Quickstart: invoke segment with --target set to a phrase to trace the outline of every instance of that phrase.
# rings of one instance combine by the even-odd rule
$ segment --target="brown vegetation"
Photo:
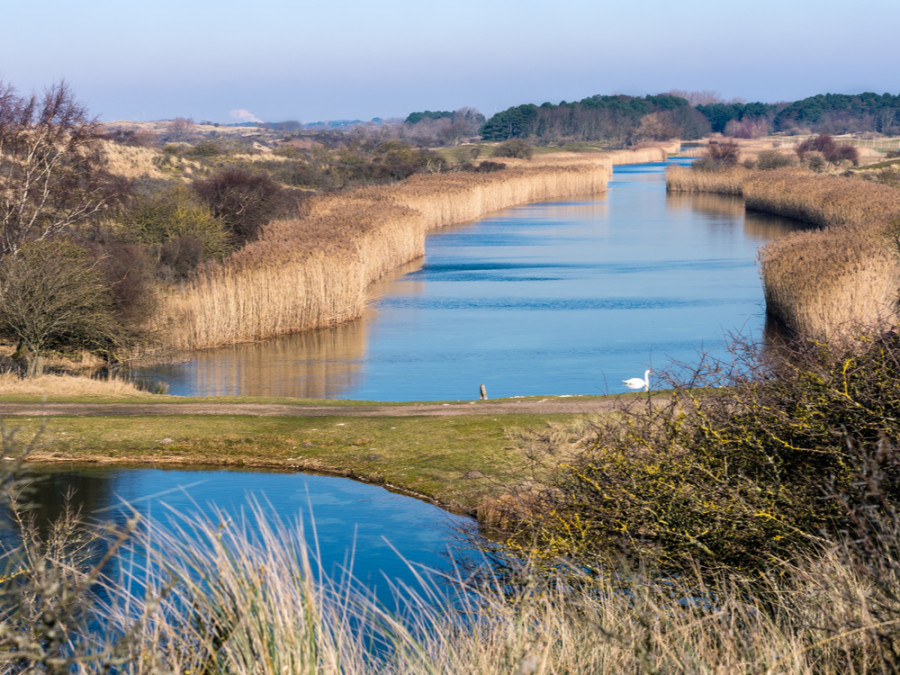
[[[132,382],[115,378],[95,379],[84,376],[46,374],[39,377],[21,379],[17,374],[8,372],[0,374],[0,395],[7,396],[102,397],[119,397],[152,396],[149,392],[141,390]]]
[[[743,194],[748,208],[790,217],[823,227],[856,223],[882,223],[887,216],[900,212],[900,192],[887,187],[851,178],[832,176],[821,176],[802,171],[780,170],[752,174],[744,181]]]
[[[799,169],[751,170],[739,167],[721,171],[694,171],[681,167],[670,167],[667,172],[667,189],[671,192],[708,192],[743,195],[747,208],[792,218],[819,226],[824,230],[798,232],[765,246],[760,255],[767,311],[791,331],[841,341],[861,325],[888,325],[896,321],[900,268],[893,234],[900,214],[900,192],[891,187],[854,178],[820,175]]]
[[[798,219],[824,227],[823,231],[799,232],[764,247],[760,256],[768,312],[793,331],[839,340],[861,324],[888,325],[896,320],[900,268],[896,244],[888,235],[900,210],[900,192],[888,187],[851,178],[815,175],[790,171],[774,171],[757,174],[744,183],[744,196],[748,207]]]
[[[667,168],[666,173],[667,191],[687,193],[697,192],[735,195],[742,196],[744,179],[749,175],[750,171],[744,167],[738,166],[719,171],[694,171],[690,168],[674,165]]]
[[[426,231],[476,219],[489,212],[518,204],[604,191],[614,163],[660,161],[666,157],[666,147],[652,147],[630,152],[544,156],[531,160],[509,160],[507,168],[499,172],[417,175],[393,187],[368,187],[341,195],[319,197],[312,201],[304,218],[275,221],[263,229],[262,236],[220,264],[207,269],[167,299],[165,347],[180,349],[204,348],[248,341],[335,324],[358,317],[366,306],[366,288],[386,272],[423,254]]]

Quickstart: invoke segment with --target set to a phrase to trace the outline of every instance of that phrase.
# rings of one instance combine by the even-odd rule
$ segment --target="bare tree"
[[[699,105],[705,105],[722,102],[722,98],[720,93],[716,91],[708,90],[693,91],[689,90],[674,89],[666,92],[673,96],[677,96],[686,99],[693,108]]]
[[[166,137],[168,141],[177,142],[184,142],[191,138],[194,132],[195,123],[192,118],[176,117],[168,124],[166,131]]]
[[[18,343],[17,357],[24,361],[27,377],[39,376],[43,369],[43,354],[49,348],[73,346],[109,353],[119,342],[120,327],[114,317],[111,294],[95,263],[84,250],[62,239],[25,244],[18,255],[5,257],[0,264],[0,334]]]
[[[121,194],[123,181],[116,179],[105,170],[99,142],[99,124],[88,117],[85,108],[78,103],[64,81],[49,87],[42,96],[20,97],[11,85],[0,82],[0,254],[15,254],[24,242],[49,238],[99,214]]]

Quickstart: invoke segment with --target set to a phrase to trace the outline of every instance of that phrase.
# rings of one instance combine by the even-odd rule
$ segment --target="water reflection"
[[[709,221],[731,225],[741,225],[744,234],[757,240],[761,243],[776,240],[799,229],[816,228],[812,225],[806,225],[795,220],[761,212],[745,210],[744,201],[741,197],[708,193],[669,193],[666,200],[667,209],[676,212],[686,212],[708,217]]]
[[[362,320],[334,327],[286,336],[279,339],[257,343],[241,344],[197,353],[186,363],[163,365],[134,373],[134,379],[150,384],[160,380],[169,383],[171,395],[226,396],[257,393],[273,396],[309,398],[324,398],[341,395],[357,386],[361,377],[366,348],[367,321]]]
[[[184,364],[142,373],[146,379],[167,379],[174,395],[242,394],[387,400],[470,400],[477,397],[479,384],[485,384],[491,396],[613,393],[621,390],[617,383],[650,367],[663,367],[672,359],[691,363],[699,351],[722,349],[732,331],[760,337],[764,320],[763,295],[755,262],[759,245],[798,228],[792,220],[745,212],[741,199],[717,195],[666,195],[664,163],[617,167],[606,195],[512,208],[464,226],[437,231],[427,237],[425,258],[373,290],[372,313],[353,324],[256,345],[247,345],[206,352]]]
[[[391,493],[384,489],[343,478],[288,472],[109,467],[71,465],[63,467],[45,466],[34,468],[36,520],[43,529],[60,518],[67,494],[73,493],[73,505],[88,520],[123,523],[134,511],[166,528],[172,517],[222,514],[240,524],[254,501],[262,506],[265,515],[288,524],[301,521],[310,544],[319,554],[325,573],[339,579],[342,567],[353,564],[355,578],[387,602],[392,598],[387,580],[416,584],[408,563],[441,570],[449,570],[448,551],[457,557],[466,552],[459,541],[459,533],[476,527],[473,520],[454,515],[419,500]]]

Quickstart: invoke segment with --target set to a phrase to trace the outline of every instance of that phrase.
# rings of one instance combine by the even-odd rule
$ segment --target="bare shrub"
[[[25,373],[32,378],[42,373],[44,352],[53,347],[71,347],[84,348],[109,355],[120,342],[121,327],[115,319],[110,292],[90,255],[83,249],[65,241],[57,239],[31,243],[20,248],[16,256],[7,256],[0,261],[0,333],[17,343],[19,356],[25,363]]]
[[[185,234],[170,238],[163,242],[159,249],[159,273],[162,278],[168,280],[182,280],[187,278],[193,270],[199,266],[203,259],[204,249],[202,241],[190,234]]]
[[[134,331],[141,331],[157,307],[157,300],[154,282],[155,266],[150,252],[141,244],[126,243],[111,241],[94,252],[99,256],[98,267],[111,291],[114,309],[122,325]]]
[[[836,144],[833,137],[825,133],[818,134],[818,136],[808,139],[797,146],[796,152],[802,161],[807,161],[806,154],[810,152],[819,152],[826,161],[835,164],[844,161],[849,161],[854,165],[858,165],[859,157],[858,151],[854,146]]]
[[[239,246],[258,237],[260,229],[281,211],[285,203],[282,189],[267,173],[254,173],[238,168],[229,168],[207,179],[198,180],[193,183],[191,188],[211,210],[212,214],[226,226],[232,235],[234,243]]]
[[[116,203],[126,189],[126,182],[109,174],[104,165],[99,125],[88,117],[86,109],[77,101],[66,83],[61,82],[47,89],[42,96],[20,97],[11,86],[0,81],[0,254],[14,253],[27,241],[38,238],[43,239],[65,232],[104,213],[108,207]]]
[[[487,173],[491,172],[500,171],[506,168],[505,164],[500,162],[486,161],[481,161],[474,169],[475,171],[481,173]]]
[[[740,154],[740,148],[737,143],[731,142],[710,142],[705,155],[693,163],[693,168],[703,171],[718,171],[736,166],[738,162]]]
[[[737,344],[729,361],[706,360],[696,369],[669,375],[672,388],[663,396],[621,400],[619,412],[598,419],[583,451],[563,459],[543,458],[548,465],[560,464],[547,489],[527,502],[529,509],[519,517],[520,532],[514,540],[524,551],[569,558],[573,565],[599,571],[621,559],[683,572],[694,566],[736,569],[765,569],[772,559],[789,560],[826,542],[828,536],[837,541],[852,522],[828,491],[859,506],[855,483],[865,471],[861,465],[847,466],[847,439],[873,453],[881,443],[900,440],[900,342],[871,334],[863,351],[803,341],[767,352],[748,344]],[[900,494],[894,485],[889,497],[894,508],[900,505]],[[729,385],[713,394],[707,387]]]
[[[195,130],[195,124],[193,119],[182,117],[175,117],[167,126],[166,131],[163,139],[168,142],[185,142],[189,140],[193,137]]]

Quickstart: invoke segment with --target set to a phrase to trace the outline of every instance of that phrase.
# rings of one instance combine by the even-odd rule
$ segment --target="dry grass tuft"
[[[483,585],[467,584],[467,592],[454,595],[448,586],[420,571],[419,586],[397,586],[395,613],[376,603],[350,578],[333,581],[320,568],[300,526],[286,526],[257,507],[239,523],[220,513],[214,520],[180,519],[171,532],[152,526],[144,539],[149,580],[141,568],[132,574],[149,590],[140,596],[127,597],[128,579],[110,589],[115,604],[107,625],[126,630],[140,617],[132,651],[134,672],[152,672],[161,667],[173,672],[281,673],[614,673],[673,672],[735,673],[811,673],[882,672],[887,663],[877,608],[890,593],[861,574],[861,570],[834,550],[793,563],[774,561],[772,572],[752,579],[738,576],[654,578],[623,568],[608,577],[591,578],[560,566],[558,577],[525,565],[506,580],[488,578]],[[459,577],[450,584],[466,584]]]
[[[0,374],[0,396],[58,396],[73,397],[88,396],[121,397],[149,396],[150,394],[137,388],[134,383],[118,379],[94,379],[83,376],[61,375],[44,375],[40,377],[22,379],[11,373]]]
[[[113,141],[102,141],[103,151],[106,156],[108,170],[113,174],[127,178],[134,179],[147,177],[152,178],[165,178],[166,174],[159,170],[156,160],[163,155],[157,150],[145,147],[130,146],[117,143]]]

